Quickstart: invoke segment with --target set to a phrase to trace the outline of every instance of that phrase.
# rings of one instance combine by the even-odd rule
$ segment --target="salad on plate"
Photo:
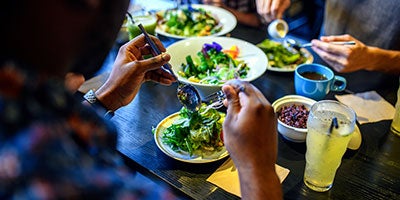
[[[310,63],[313,59],[311,54],[307,50],[303,48],[299,51],[295,50],[291,50],[283,45],[284,44],[269,39],[266,39],[257,45],[265,53],[268,58],[269,64],[269,69],[277,71],[293,71],[299,65],[305,63]]]
[[[239,50],[237,46],[233,46],[229,49],[223,49],[221,45],[215,42],[210,43],[205,43],[197,54],[197,56],[193,57],[190,55],[186,56],[186,63],[181,63],[181,69],[183,70],[178,71],[178,74],[192,82],[206,84],[210,84],[217,85],[222,84],[229,80],[237,78],[246,78],[249,71],[249,67],[247,65],[243,60],[237,59],[239,54]]]
[[[172,9],[161,11],[157,13],[158,28],[167,33],[174,35],[187,37],[200,36],[207,36],[212,35],[221,31],[222,29],[222,25],[217,18],[210,12],[202,8],[181,8],[179,9]]]
[[[222,124],[225,118],[225,114],[211,108],[208,108],[206,104],[203,104],[198,111],[191,111],[183,107],[179,112],[178,115],[169,126],[160,133],[162,143],[169,146],[174,151],[179,153],[180,152],[188,153],[190,157],[195,156],[205,157],[225,150],[223,142]]]

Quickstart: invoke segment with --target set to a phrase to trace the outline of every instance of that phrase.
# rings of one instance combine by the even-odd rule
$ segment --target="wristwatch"
[[[103,114],[104,118],[109,119],[114,116],[114,112],[111,110],[107,110],[107,109],[97,98],[95,94],[94,90],[90,90],[82,97],[91,105],[92,105],[99,114]]]

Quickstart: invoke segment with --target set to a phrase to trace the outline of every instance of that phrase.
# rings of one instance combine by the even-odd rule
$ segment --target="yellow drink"
[[[332,186],[336,172],[341,163],[341,159],[345,152],[354,130],[355,122],[355,115],[353,111],[349,112],[350,116],[348,116],[342,111],[338,110],[338,112],[329,110],[326,106],[318,110],[313,110],[314,105],[311,109],[307,124],[307,128],[308,130],[306,142],[307,146],[306,159],[306,166],[304,176],[304,183],[311,189],[320,192],[329,190]],[[331,128],[331,124],[334,117],[336,117],[338,121],[338,128]],[[341,105],[337,101],[336,105]],[[325,101],[327,102],[336,102],[334,101]]]
[[[128,21],[126,27],[127,25],[127,28],[129,36],[129,40],[130,40],[141,34],[141,31],[137,25],[141,23],[146,31],[147,32],[152,35],[155,35],[155,30],[157,22],[157,20],[155,16],[151,15],[147,15],[143,16],[133,16],[134,24],[129,20]]]

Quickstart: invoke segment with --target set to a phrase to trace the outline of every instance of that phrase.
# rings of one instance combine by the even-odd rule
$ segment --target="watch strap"
[[[114,112],[112,110],[108,110],[97,98],[94,90],[89,90],[83,97],[89,104],[95,108],[96,112],[103,115],[105,117],[103,118],[109,119],[114,116]]]

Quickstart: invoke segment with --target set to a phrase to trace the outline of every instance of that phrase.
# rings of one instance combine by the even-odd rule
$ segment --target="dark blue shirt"
[[[135,180],[135,174],[126,168],[122,160],[116,151],[117,137],[116,129],[110,122],[97,115],[94,110],[83,105],[68,92],[64,88],[62,80],[50,80],[40,84],[33,73],[22,72],[22,70],[14,69],[11,76],[12,80],[22,80],[21,87],[16,87],[18,98],[11,98],[6,95],[0,95],[0,199],[81,199],[85,198],[96,199],[158,199],[166,197],[171,194],[159,187],[146,187],[146,185]],[[4,76],[4,70],[0,68],[0,77]],[[7,85],[2,85],[0,89],[5,89]]]

